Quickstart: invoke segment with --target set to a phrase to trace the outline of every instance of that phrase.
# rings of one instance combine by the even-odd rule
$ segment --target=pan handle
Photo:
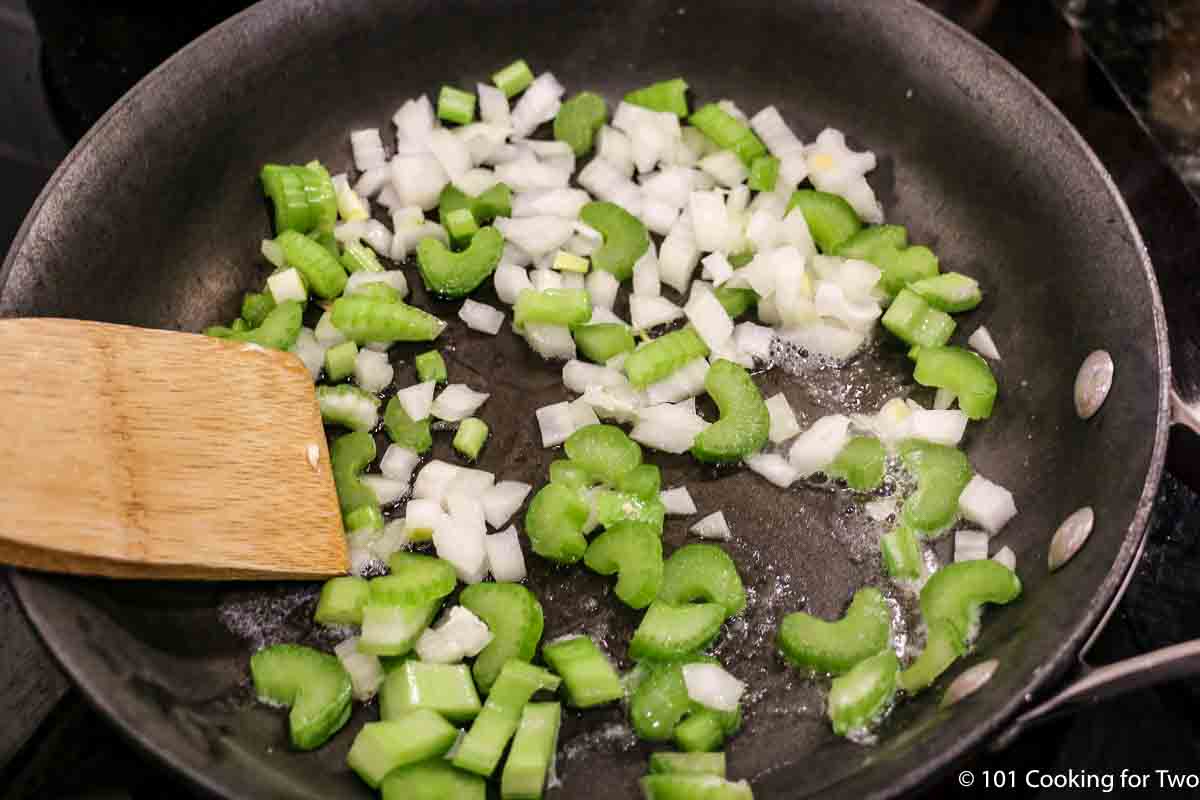
[[[1093,667],[1085,662],[1086,655],[1120,602],[1141,558],[1144,545],[1144,538],[1122,584],[1104,616],[1080,651],[1078,676],[1052,696],[1022,713],[991,742],[990,749],[995,752],[1005,749],[1026,729],[1077,711],[1082,707],[1127,692],[1149,687],[1159,683],[1200,674],[1200,639],[1193,639],[1099,667]],[[1188,402],[1173,385],[1170,392],[1170,423],[1177,428],[1186,428],[1193,434],[1200,436],[1200,404]]]

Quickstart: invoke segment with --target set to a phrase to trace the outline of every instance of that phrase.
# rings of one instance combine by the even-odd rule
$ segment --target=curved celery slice
[[[505,747],[518,728],[522,710],[538,690],[556,691],[562,680],[543,669],[517,660],[509,660],[503,667],[483,708],[462,740],[453,759],[454,766],[484,776],[491,775],[499,761]]]
[[[897,657],[889,648],[862,661],[848,672],[833,680],[828,699],[828,712],[835,734],[844,735],[851,731],[867,727],[885,710],[894,696],[900,667]]]
[[[620,522],[607,529],[590,543],[585,554],[584,563],[590,569],[604,575],[619,574],[614,592],[621,601],[632,608],[641,609],[649,605],[659,593],[664,571],[660,534],[652,526],[637,522]]]
[[[289,719],[290,739],[297,749],[310,750],[320,746],[345,724],[350,713],[351,684],[349,676],[336,656],[298,645],[280,644],[261,649],[251,657],[250,668],[257,696],[267,702],[290,707]]]
[[[922,297],[904,287],[898,293],[882,317],[881,322],[886,329],[908,344],[921,347],[938,347],[948,341],[956,326],[955,320],[947,314],[932,307]]]
[[[333,441],[330,447],[331,468],[342,513],[344,519],[357,509],[363,507],[378,507],[378,501],[373,491],[359,480],[359,476],[374,459],[376,454],[375,440],[368,432],[353,432],[339,437]]]
[[[952,447],[915,440],[906,440],[899,446],[904,465],[917,477],[917,489],[904,501],[901,518],[916,531],[925,535],[935,534],[953,522],[957,514],[959,496],[973,475],[973,471],[964,453]]]
[[[565,142],[571,147],[576,156],[582,156],[591,151],[594,135],[604,125],[607,114],[607,106],[603,97],[591,92],[584,91],[563,102],[555,118],[553,127],[555,139]]]
[[[375,605],[413,605],[427,602],[445,597],[453,591],[457,584],[456,571],[450,563],[436,557],[417,553],[397,552],[388,559],[390,575],[373,578],[369,581],[371,603]]]
[[[709,349],[700,336],[689,326],[671,332],[652,340],[630,354],[624,362],[624,370],[631,383],[637,388],[642,388],[666,378],[689,362],[708,355]]]
[[[274,211],[275,232],[279,234],[286,230],[292,230],[304,233],[314,227],[317,215],[316,210],[310,207],[303,177],[293,166],[274,164],[266,164],[261,170],[260,177],[265,195],[271,200]]]
[[[392,442],[418,453],[424,453],[432,447],[432,437],[429,418],[418,421],[414,421],[410,418],[397,398],[393,396],[389,401],[385,409],[384,420],[385,429]]]
[[[914,370],[914,378],[920,385],[947,389],[956,395],[961,409],[971,419],[976,420],[990,418],[997,392],[997,383],[987,362],[977,354],[959,347],[921,347],[916,355],[916,366]]]
[[[916,535],[910,527],[901,522],[893,530],[881,537],[880,543],[885,569],[890,577],[902,579],[915,579],[920,577],[923,565],[920,547]]]
[[[404,303],[384,302],[365,296],[355,294],[341,297],[334,302],[331,317],[334,326],[348,338],[359,344],[370,342],[427,341],[435,339],[445,328],[444,322],[426,312]]]
[[[345,243],[343,252],[339,261],[348,273],[360,272],[381,272],[385,271],[374,251],[368,246],[359,241],[352,241]]]
[[[757,157],[750,166],[750,173],[748,183],[750,189],[754,191],[761,191],[770,192],[774,190],[778,176],[780,164],[780,160],[772,156],[766,155]]]
[[[699,600],[716,603],[722,606],[727,617],[733,616],[745,609],[746,601],[745,590],[735,564],[730,556],[718,546],[706,543],[693,543],[684,546],[671,555],[664,564],[662,584],[658,594],[658,600],[671,605],[681,605]]]
[[[651,501],[659,498],[661,487],[661,473],[657,465],[644,463],[625,473],[618,478],[613,485],[618,492],[633,494],[644,500]]]
[[[318,161],[314,160],[303,166],[294,168],[303,180],[306,198],[313,216],[314,231],[321,234],[330,234],[337,220],[338,213],[335,188],[328,170]]]
[[[286,230],[276,238],[276,242],[283,251],[286,263],[299,271],[312,291],[323,299],[332,299],[341,294],[347,282],[347,273],[339,261],[317,242],[302,234],[292,230]]]
[[[845,615],[840,620],[829,622],[803,612],[796,612],[786,615],[780,626],[777,641],[781,653],[794,665],[832,674],[843,674],[861,661],[888,647],[891,627],[891,614],[883,595],[876,589],[867,587],[857,591]]]
[[[826,471],[831,476],[843,478],[851,488],[860,491],[869,491],[878,487],[882,482],[884,471],[885,451],[879,440],[872,437],[858,436],[851,438],[843,448]]]
[[[416,252],[419,270],[426,288],[430,291],[443,297],[458,298],[465,296],[475,289],[495,271],[504,249],[504,239],[495,227],[487,226],[481,228],[471,237],[469,246],[461,252],[452,252],[437,238],[427,237],[418,242]]]
[[[666,511],[665,506],[658,497],[644,498],[630,493],[600,489],[593,492],[592,499],[596,519],[606,528],[624,521],[630,521],[648,524],[661,536],[664,526]]]
[[[445,384],[448,380],[448,371],[444,360],[440,352],[436,350],[432,350],[419,354],[413,359],[419,382],[425,382],[432,381]]]
[[[686,752],[695,753],[716,751],[722,746],[727,736],[735,732],[741,723],[740,709],[733,712],[720,712],[693,704],[693,711],[681,722],[676,726],[673,737],[677,745]]]
[[[322,588],[314,616],[316,622],[328,625],[361,625],[363,608],[369,600],[370,590],[367,580],[356,576],[339,576],[326,581]]]
[[[378,423],[378,397],[350,384],[342,384],[337,386],[320,386],[315,390],[323,421],[330,425],[340,425],[355,431],[369,431]]]
[[[956,272],[951,272],[919,280],[909,284],[908,288],[920,296],[933,307],[944,312],[953,313],[961,313],[977,307],[982,302],[982,294],[978,282],[974,279]]]
[[[725,607],[716,603],[705,603],[674,606],[656,600],[649,607],[635,632],[629,648],[629,655],[635,659],[675,659],[702,648],[715,638],[725,617]]]
[[[747,167],[751,165],[755,159],[766,154],[766,148],[749,126],[731,115],[714,102],[702,107],[691,115],[689,122],[722,149],[732,150]]]
[[[496,183],[484,192],[474,197],[466,194],[451,184],[446,185],[439,199],[439,217],[442,224],[446,225],[449,217],[455,210],[467,209],[476,223],[483,225],[497,217],[506,217],[511,215],[511,191],[505,183]]]
[[[635,346],[634,337],[629,326],[619,323],[593,323],[575,326],[571,331],[579,351],[583,357],[595,363],[603,364],[618,354],[634,351]]]
[[[632,91],[626,94],[624,98],[626,102],[656,111],[663,111],[672,113],[681,118],[688,117],[688,107],[686,97],[686,93],[689,87],[685,80],[680,77],[651,84],[652,85]]]
[[[813,239],[823,253],[833,253],[838,246],[847,241],[863,227],[857,214],[845,199],[838,195],[810,189],[802,189],[794,192],[786,209],[799,208],[804,217]]]
[[[834,255],[868,261],[881,269],[883,274],[879,285],[889,297],[893,297],[905,287],[918,281],[936,276],[940,265],[935,254],[924,246],[908,246],[907,230],[901,226],[891,225],[876,225],[863,228],[854,235],[844,240],[834,248]]]
[[[489,626],[493,639],[477,656],[473,668],[474,678],[482,691],[488,692],[507,661],[514,659],[527,662],[533,658],[542,635],[544,619],[541,605],[531,591],[523,585],[510,583],[481,583],[466,587],[459,596],[460,604],[481,618]]]
[[[550,667],[562,677],[569,704],[578,708],[589,708],[621,699],[624,693],[620,679],[608,658],[599,648],[592,639],[586,636],[577,636],[561,640],[543,646],[543,658]]]
[[[589,517],[589,508],[580,498],[576,490],[550,482],[534,496],[527,510],[525,520],[525,531],[530,540],[534,552],[546,558],[562,563],[573,563],[583,556],[588,546],[583,531]]]
[[[898,684],[906,693],[915,694],[931,685],[935,679],[953,664],[966,650],[959,633],[952,625],[935,620],[927,625],[927,631],[925,647],[915,660],[899,674]]]
[[[573,463],[584,469],[595,481],[613,484],[622,476],[641,465],[642,453],[640,446],[630,438],[621,428],[606,424],[592,424],[576,430],[564,443],[564,451]]]
[[[580,219],[603,235],[603,244],[591,254],[591,261],[594,268],[612,273],[619,281],[624,282],[632,277],[633,267],[649,247],[650,241],[645,224],[618,205],[603,201],[595,201],[587,204],[580,210]]]
[[[700,461],[724,463],[737,461],[761,449],[768,439],[770,424],[769,412],[761,393],[749,374],[744,368],[725,359],[718,359],[710,367],[705,379],[705,388],[720,409],[720,419],[697,435],[691,452]]]
[[[1015,573],[1006,566],[989,558],[948,564],[933,574],[921,590],[920,601],[922,618],[928,626],[940,621],[952,627],[961,637],[963,644],[967,642],[978,623],[983,603],[1006,604],[1021,594],[1021,582]]]
[[[592,308],[588,292],[583,289],[547,289],[543,290],[525,289],[520,292],[514,307],[514,324],[518,329],[523,327],[528,323],[562,325],[572,326],[586,323],[591,318]]]
[[[574,489],[582,489],[590,486],[593,482],[588,470],[568,459],[557,459],[551,463],[549,470],[550,479],[551,483]]]

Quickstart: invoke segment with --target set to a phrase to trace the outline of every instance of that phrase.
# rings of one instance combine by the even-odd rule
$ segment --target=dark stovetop
[[[1157,267],[1172,324],[1172,349],[1194,352],[1199,315],[1187,311],[1198,293],[1186,268],[1200,253],[1200,207],[1178,175],[1200,189],[1200,0],[1061,0],[1057,3],[990,0],[926,0],[929,4],[969,29],[1019,67],[1067,114],[1104,161],[1130,204]],[[34,197],[74,141],[138,78],[189,40],[238,9],[239,3],[147,4],[124,0],[100,4],[53,0],[0,0],[0,223],[0,252],[6,247]],[[180,781],[127,745],[109,724],[90,709],[49,658],[16,607],[6,581],[0,582],[0,800],[39,798],[151,798],[192,796]],[[1136,692],[1030,730],[1004,753],[977,755],[971,769],[1015,770],[1019,788],[1031,769],[1046,775],[1066,775],[1068,770],[1194,773],[1200,758],[1200,681],[1191,680]],[[1172,436],[1172,460],[1157,499],[1144,556],[1121,604],[1088,660],[1099,664],[1200,635],[1200,498],[1175,477],[1200,473],[1195,437],[1177,433]],[[953,796],[961,791],[952,776],[929,796]],[[1055,789],[1019,790],[1020,796],[1048,796]]]

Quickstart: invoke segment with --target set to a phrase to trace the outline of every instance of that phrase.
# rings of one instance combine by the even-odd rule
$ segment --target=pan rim
[[[1159,375],[1153,446],[1140,498],[1112,565],[1075,624],[1037,671],[1033,671],[1018,692],[992,710],[983,721],[934,757],[908,769],[900,779],[881,792],[859,791],[854,794],[865,797],[894,797],[928,784],[993,735],[1038,693],[1060,679],[1121,595],[1143,546],[1148,521],[1165,462],[1169,427],[1170,356],[1165,313],[1156,276],[1138,227],[1110,173],[1072,123],[1028,77],[981,40],[917,0],[902,0],[904,13],[923,16],[933,31],[960,47],[984,55],[995,69],[1020,87],[1046,117],[1061,128],[1099,176],[1128,233],[1149,286]],[[9,282],[17,256],[42,208],[93,141],[108,134],[114,118],[141,96],[183,70],[193,69],[193,54],[237,35],[253,19],[265,28],[276,27],[297,14],[277,13],[288,5],[284,0],[263,0],[209,29],[164,61],[126,92],[81,138],[53,172],[21,224],[0,269],[0,294]],[[90,680],[87,672],[73,665],[71,654],[53,633],[53,621],[41,617],[31,595],[34,585],[23,572],[8,568],[8,576],[24,612],[50,652],[90,704],[106,716],[128,741],[202,790],[217,796],[233,796],[229,783],[193,765],[139,730],[132,718]],[[868,778],[860,772],[825,788],[852,791]]]

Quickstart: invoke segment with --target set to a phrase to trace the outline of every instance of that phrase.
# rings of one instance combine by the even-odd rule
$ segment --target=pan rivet
[[[939,706],[944,709],[958,702],[977,691],[990,680],[998,667],[999,663],[997,659],[989,659],[973,666],[962,673],[950,684]]]
[[[1053,536],[1048,555],[1048,567],[1052,573],[1072,558],[1083,546],[1092,531],[1094,523],[1094,513],[1092,507],[1083,507],[1070,515],[1059,527]]]
[[[1086,357],[1077,374],[1074,386],[1074,400],[1077,413],[1080,418],[1086,420],[1096,414],[1105,401],[1112,385],[1114,370],[1114,363],[1109,353],[1104,350],[1095,350]]]

